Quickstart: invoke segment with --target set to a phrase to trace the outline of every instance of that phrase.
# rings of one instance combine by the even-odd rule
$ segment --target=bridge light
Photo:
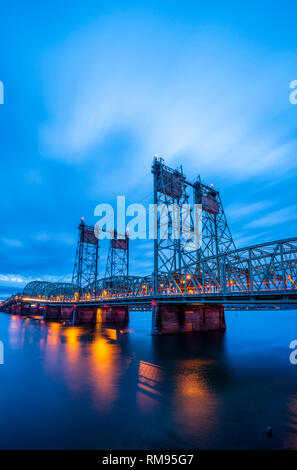
[[[157,304],[157,302],[153,300],[151,303],[152,306],[156,306]]]
[[[186,277],[186,279],[191,279],[191,275],[189,274],[187,274]]]

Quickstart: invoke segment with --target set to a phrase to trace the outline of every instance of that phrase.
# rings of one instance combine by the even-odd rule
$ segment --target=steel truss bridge
[[[297,303],[297,238],[292,238],[269,243],[265,243],[227,252],[223,254],[208,257],[196,263],[190,264],[185,268],[158,276],[157,295],[154,291],[153,276],[120,276],[112,278],[103,278],[98,281],[97,288],[101,299],[110,302],[120,299],[134,300],[148,298],[174,302],[183,300],[188,301],[198,300],[202,302],[213,301],[231,302],[287,302],[292,301]],[[91,296],[92,288],[86,297]]]
[[[164,160],[155,157],[152,165],[153,183],[153,202],[161,209],[155,212],[154,269],[152,275],[142,276],[129,275],[129,245],[131,241],[127,236],[114,233],[110,243],[104,278],[99,278],[98,259],[99,243],[92,226],[87,226],[82,218],[79,231],[72,283],[53,283],[38,281],[30,282],[18,298],[38,300],[40,302],[66,304],[72,303],[104,305],[127,305],[163,303],[243,303],[247,304],[262,303],[297,303],[297,237],[260,244],[244,248],[237,249],[233,240],[225,214],[219,192],[214,187],[203,184],[199,176],[193,183],[187,180],[181,167],[175,170],[165,165]],[[202,209],[202,243],[199,249],[191,251],[183,249],[188,239],[180,230],[181,221],[184,216],[183,206],[192,207],[198,203]],[[194,233],[195,211],[191,208],[186,215],[189,233]],[[1,304],[3,309],[7,303],[13,301],[14,297]],[[168,211],[169,207],[174,207],[176,211]]]

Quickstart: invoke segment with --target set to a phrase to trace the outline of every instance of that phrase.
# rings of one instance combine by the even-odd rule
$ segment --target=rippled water
[[[208,332],[157,337],[150,337],[151,314],[147,312],[130,312],[129,328],[111,326],[75,327],[0,314],[0,339],[4,344],[5,364],[0,366],[0,444],[0,448],[60,449],[87,448],[92,449],[200,448],[204,449],[231,448],[297,448],[297,367],[289,363],[289,343],[297,337],[297,311],[226,312],[227,332]],[[266,426],[272,426],[274,437],[266,437]]]

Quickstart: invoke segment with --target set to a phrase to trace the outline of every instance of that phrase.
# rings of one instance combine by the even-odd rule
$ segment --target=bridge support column
[[[30,304],[26,302],[23,302],[21,308],[21,312],[20,314],[24,316],[26,316],[30,315],[31,309],[30,311],[31,307]]]
[[[152,335],[157,335],[182,332],[182,333],[196,331],[219,330],[225,330],[226,328],[224,310],[223,305],[215,304],[193,305],[171,304],[160,304],[152,307]]]
[[[43,314],[43,318],[46,320],[72,320],[73,312],[73,306],[65,306],[51,305],[47,305],[43,310],[42,308]]]
[[[44,317],[45,320],[60,320],[61,318],[61,307],[56,305],[48,305],[45,310]]]
[[[127,306],[120,306],[118,307],[107,307],[97,308],[97,321],[100,323],[128,323],[129,321],[129,307]]]
[[[76,306],[73,312],[73,323],[76,324],[89,324],[96,323],[97,319],[97,308],[93,306]]]
[[[127,306],[111,307],[100,307],[100,308],[93,306],[88,307],[84,306],[76,306],[75,311],[75,324],[100,323],[127,323],[129,320],[129,309]]]

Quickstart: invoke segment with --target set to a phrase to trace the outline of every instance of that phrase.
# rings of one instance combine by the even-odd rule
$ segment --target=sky
[[[0,79],[4,85],[4,104],[0,106],[0,138],[1,174],[0,287],[21,289],[31,279],[70,280],[73,267],[77,236],[77,226],[82,215],[89,224],[97,223],[93,211],[98,203],[115,203],[117,195],[126,195],[127,203],[152,202],[151,161],[157,153],[172,167],[182,164],[186,176],[193,180],[198,174],[206,184],[212,183],[220,192],[235,243],[239,247],[296,236],[297,220],[296,186],[297,182],[297,107],[289,103],[290,83],[297,78],[297,5],[292,2],[245,2],[153,1],[83,1],[59,2],[55,0],[41,2],[29,1],[2,2],[0,37]],[[152,252],[142,244],[136,242],[131,248],[131,274],[149,274],[152,269]],[[102,241],[100,253],[100,275],[105,271],[107,241]]]

